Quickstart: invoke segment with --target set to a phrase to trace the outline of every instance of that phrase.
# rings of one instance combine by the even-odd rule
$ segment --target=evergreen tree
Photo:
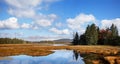
[[[86,43],[88,44],[90,40],[90,26],[88,25],[85,32]]]
[[[82,45],[87,45],[85,34],[84,34],[80,35],[80,37],[79,44]]]
[[[117,37],[118,35],[118,31],[117,27],[113,24],[112,25],[110,28],[111,32],[111,36],[113,37]]]
[[[77,31],[74,35],[73,42],[72,40],[73,45],[97,45],[95,44],[104,45],[120,45],[120,36],[118,34],[118,29],[117,28],[113,23],[110,28],[108,28],[100,30],[99,27],[96,27],[95,24],[91,24],[93,25],[88,25],[84,34],[80,35],[80,36],[79,38]]]
[[[119,45],[120,39],[119,40],[118,29],[117,28],[113,23],[110,28],[111,32],[111,37],[108,38],[107,46],[108,45]]]
[[[92,23],[90,30],[91,31],[90,34],[91,32],[90,38],[91,36],[90,40],[90,44],[96,45],[98,40],[98,35],[97,28],[94,23],[93,25]]]
[[[72,43],[74,45],[78,45],[79,43],[79,36],[77,31],[76,34],[74,36]]]
[[[90,44],[95,45],[96,45],[98,40],[98,31],[96,26],[94,25],[96,24],[92,24],[90,27],[88,24],[88,26],[85,33],[86,40],[87,44],[92,45]]]

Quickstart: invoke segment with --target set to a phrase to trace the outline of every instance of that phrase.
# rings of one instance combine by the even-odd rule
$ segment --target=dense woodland
[[[9,38],[0,38],[0,44],[19,44],[28,43],[25,41],[20,39],[14,38],[13,39]]]
[[[113,24],[112,23],[111,27],[104,29],[99,29],[99,27],[98,27],[94,24],[90,25],[88,25],[86,29],[85,33],[79,36],[78,32],[75,33],[74,36],[72,43],[74,45],[120,45],[120,36],[118,35],[118,31],[117,27]]]

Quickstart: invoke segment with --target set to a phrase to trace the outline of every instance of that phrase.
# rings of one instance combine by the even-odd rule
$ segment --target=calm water
[[[7,59],[6,57],[2,59],[0,59],[0,64],[85,64],[82,59],[82,57],[80,57],[80,55],[74,51],[70,50],[55,50],[54,49],[55,53],[45,56],[35,56],[37,57],[33,56],[35,57],[31,56],[25,55],[9,56]]]

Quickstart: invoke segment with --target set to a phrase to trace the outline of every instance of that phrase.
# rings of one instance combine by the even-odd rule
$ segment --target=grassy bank
[[[3,57],[1,56],[6,56],[17,55],[22,54],[34,56],[40,56],[47,55],[52,53],[54,52],[50,50],[63,49],[76,50],[77,52],[81,54],[82,57],[84,57],[84,62],[85,60],[86,64],[91,64],[89,63],[94,64],[99,64],[101,63],[106,64],[106,62],[110,63],[112,63],[110,64],[115,63],[119,64],[120,62],[120,47],[106,46],[43,46],[42,44],[42,46],[38,44],[1,44],[0,47],[0,56]]]

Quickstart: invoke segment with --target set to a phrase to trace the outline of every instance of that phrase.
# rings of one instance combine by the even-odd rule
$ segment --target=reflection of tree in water
[[[78,60],[79,54],[80,53],[76,53],[78,52],[74,50],[73,53],[73,59]]]

